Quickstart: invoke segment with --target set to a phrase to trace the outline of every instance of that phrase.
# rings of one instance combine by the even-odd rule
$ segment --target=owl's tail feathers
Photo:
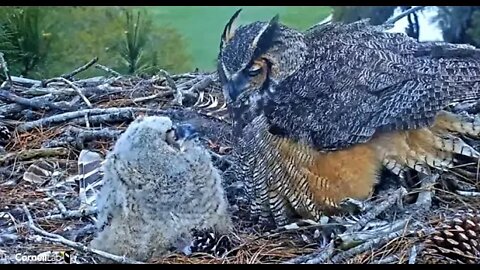
[[[462,162],[468,161],[476,164],[480,159],[480,153],[460,137],[465,136],[480,138],[480,123],[462,116],[445,111],[441,111],[437,116],[434,123],[431,127],[416,130],[406,131],[402,136],[398,136],[394,146],[384,156],[383,165],[393,173],[402,176],[406,169],[411,169],[426,174],[431,174],[433,170],[447,171],[454,170],[458,167],[463,167],[467,164],[462,164]]]

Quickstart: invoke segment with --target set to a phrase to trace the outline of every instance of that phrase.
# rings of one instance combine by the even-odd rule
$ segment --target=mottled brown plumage
[[[232,20],[228,23],[222,36],[218,64],[218,73],[224,87],[224,93],[234,124],[234,134],[237,139],[236,156],[240,161],[229,173],[246,180],[249,192],[252,196],[252,214],[273,215],[277,225],[284,224],[292,213],[307,217],[318,218],[323,211],[338,208],[339,203],[346,198],[366,199],[371,194],[382,166],[400,175],[409,168],[428,174],[433,169],[447,170],[454,162],[453,153],[479,158],[479,154],[454,134],[461,133],[478,136],[480,125],[443,110],[453,102],[480,97],[480,51],[471,46],[432,42],[420,43],[403,34],[385,32],[381,26],[371,26],[365,21],[349,24],[336,23],[316,26],[302,33],[280,24],[277,16],[269,22],[256,22],[234,29]]]

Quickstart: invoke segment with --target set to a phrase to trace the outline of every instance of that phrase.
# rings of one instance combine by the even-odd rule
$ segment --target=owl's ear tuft
[[[243,9],[240,9],[236,11],[227,23],[224,29],[223,33],[221,37],[220,48],[220,50],[222,50],[230,39],[234,36],[235,31],[237,27],[236,23],[239,15],[242,10]]]
[[[258,34],[254,41],[253,41],[251,46],[255,48],[255,51],[253,57],[255,59],[259,57],[267,51],[272,45],[280,26],[279,23],[279,16],[278,14],[270,20]]]
[[[269,23],[270,27],[274,27],[278,26],[279,18],[279,14],[276,15],[271,19]]]

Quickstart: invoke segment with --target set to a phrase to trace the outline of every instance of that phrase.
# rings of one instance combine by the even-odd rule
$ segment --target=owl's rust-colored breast
[[[378,170],[381,165],[381,163],[374,148],[369,144],[362,144],[351,147],[344,150],[323,153],[312,148],[287,139],[281,139],[281,143],[278,145],[281,159],[279,162],[285,163],[283,168],[288,169],[287,161],[295,158],[297,167],[293,169],[299,171],[296,177],[289,179],[294,182],[300,182],[301,178],[305,177],[307,184],[306,190],[299,192],[311,192],[316,206],[320,209],[324,210],[337,208],[341,201],[347,198],[360,199],[365,199],[369,197],[378,178]],[[289,183],[294,187],[297,183]]]

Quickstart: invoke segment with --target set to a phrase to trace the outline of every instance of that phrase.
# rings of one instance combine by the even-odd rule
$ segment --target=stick
[[[25,78],[15,76],[11,76],[11,79],[14,84],[20,85],[26,87],[31,87],[35,86],[38,87],[42,85],[42,82],[38,80],[36,80]]]
[[[92,108],[92,104],[91,103],[82,92],[82,90],[75,85],[75,84],[68,80],[64,78],[60,77],[52,79],[53,80],[63,81],[64,82],[71,86],[77,93],[87,105],[90,108]]]
[[[9,85],[13,85],[12,80],[12,78],[10,76],[7,64],[4,58],[4,55],[1,51],[0,54],[0,66],[2,69],[4,73],[6,80],[11,84]]]
[[[54,197],[50,192],[46,192],[47,196],[52,199],[57,206],[58,210],[59,209],[61,214],[64,215],[65,215],[66,212],[67,214],[67,209],[63,203],[59,200]]]
[[[79,73],[84,71],[89,68],[98,61],[98,57],[96,57],[94,58],[82,66],[79,67],[73,71],[69,73],[63,74],[60,77],[67,79],[71,79],[71,78]]]
[[[398,259],[396,255],[390,255],[390,256],[383,258],[373,262],[372,264],[390,264],[398,262]]]
[[[468,191],[463,191],[459,190],[457,191],[456,192],[456,193],[462,196],[469,197],[480,197],[480,192]]]
[[[36,222],[45,221],[58,220],[76,218],[81,218],[88,217],[97,213],[97,209],[95,208],[86,208],[88,209],[76,210],[67,210],[66,212],[58,214],[54,214],[42,217],[36,218],[35,220]],[[10,233],[11,233],[22,227],[28,226],[28,222],[23,222],[12,226],[5,229],[5,232]]]
[[[67,239],[61,236],[56,234],[50,233],[40,228],[35,225],[31,214],[25,204],[23,202],[22,208],[26,215],[28,219],[28,227],[38,234],[45,237],[41,239],[51,242],[56,243],[60,243],[80,251],[87,253],[92,253],[97,255],[105,259],[109,259],[118,263],[129,264],[143,264],[143,262],[136,261],[128,258],[124,256],[119,256],[108,253],[103,251],[90,248],[84,245]]]
[[[372,220],[389,208],[397,203],[407,192],[402,186],[401,188],[397,189],[392,195],[387,197],[387,199],[379,204],[372,209],[366,214],[361,217],[355,224],[351,226],[347,229],[346,233],[349,233],[360,230],[363,226],[365,226],[368,222]]]
[[[165,91],[155,94],[149,96],[136,98],[131,101],[134,103],[138,103],[151,100],[153,99],[165,97],[175,94],[175,92],[173,91],[167,91],[169,90]]]
[[[181,90],[177,89],[177,87],[174,80],[173,80],[168,72],[164,70],[160,70],[159,73],[164,76],[165,79],[167,84],[171,89],[175,91],[174,96],[173,103],[175,104],[182,105],[183,101],[183,94]]]
[[[51,148],[35,149],[31,149],[23,150],[18,152],[8,153],[0,156],[0,164],[9,164],[11,161],[16,160],[22,161],[29,160],[35,158],[47,157],[58,156],[66,156],[68,153],[68,149],[59,147],[57,148]]]
[[[52,102],[44,100],[41,100],[29,99],[18,96],[8,91],[0,89],[0,98],[7,101],[16,103],[23,106],[34,109],[47,110],[54,109],[58,109],[64,111],[69,111],[73,108],[66,106],[59,106],[56,104]]]
[[[332,256],[335,250],[334,245],[334,240],[330,240],[332,241],[326,246],[325,251],[321,253],[320,256],[311,259],[305,262],[307,264],[317,264],[322,263],[330,259]]]
[[[401,230],[400,231],[394,232],[384,237],[378,237],[380,238],[373,239],[365,243],[345,251],[341,252],[333,257],[330,261],[334,264],[337,264],[350,258],[379,246],[383,245],[389,242],[389,241],[399,237],[403,235],[405,231]]]
[[[95,115],[91,116],[85,115],[84,119],[80,118],[74,119],[71,120],[70,123],[76,125],[84,126],[88,128],[92,125],[98,125],[108,123],[117,123],[127,121],[133,121],[136,117],[136,115],[130,111],[123,111],[121,112],[111,113],[107,114]]]
[[[418,6],[409,9],[401,13],[395,17],[389,19],[383,24],[387,25],[396,23],[399,20],[406,16],[407,16],[412,13],[422,10],[426,6]]]
[[[199,91],[208,87],[213,81],[212,77],[211,76],[207,76],[201,80],[197,82],[191,87],[187,90],[184,91],[184,93],[191,93],[195,91]]]
[[[25,132],[36,128],[48,126],[66,122],[76,118],[80,118],[86,115],[111,114],[128,112],[132,115],[139,112],[157,114],[168,114],[168,112],[164,110],[157,110],[142,108],[135,108],[131,107],[117,108],[113,107],[113,108],[102,109],[98,108],[94,109],[88,109],[60,114],[36,120],[20,124],[16,128],[18,132]]]
[[[434,194],[433,187],[437,181],[440,175],[436,174],[429,176],[421,175],[420,173],[419,177],[421,178],[421,189],[424,190],[420,192],[418,196],[416,203],[415,201],[415,206],[420,209],[424,210],[428,210],[431,208],[432,202],[432,197]]]
[[[95,64],[94,68],[100,69],[116,77],[118,77],[122,75],[116,71],[112,69],[107,67],[100,64]]]
[[[311,253],[313,254],[304,255],[291,259],[286,262],[282,263],[285,264],[299,264],[307,262],[314,262],[314,259],[315,260],[319,261],[316,263],[320,263],[331,257],[332,254],[333,256],[334,248],[334,244],[333,239],[322,251]]]
[[[408,263],[409,264],[415,264],[418,251],[417,253],[417,247],[415,244],[411,249],[409,258]]]
[[[370,231],[350,232],[341,234],[337,237],[342,240],[341,248],[343,247],[350,246],[355,243],[362,242],[383,236],[402,229],[406,227],[409,221],[407,218],[403,220],[399,220],[392,224],[385,226],[381,228],[369,230]]]
[[[74,135],[76,146],[78,149],[82,148],[86,141],[91,141],[101,139],[106,139],[115,140],[119,137],[122,132],[121,130],[115,130],[107,128],[103,128],[99,130],[91,130],[83,129],[71,126],[66,130],[74,134]],[[89,119],[90,123],[92,121]]]

